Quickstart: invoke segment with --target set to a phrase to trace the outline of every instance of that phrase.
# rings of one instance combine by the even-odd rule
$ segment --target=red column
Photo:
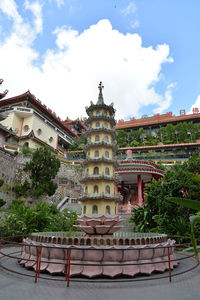
[[[124,181],[121,181],[121,193],[123,197],[123,201],[122,203],[124,206],[125,202],[125,198],[124,187]]]
[[[138,175],[137,179],[138,187],[138,205],[141,206],[142,206],[143,201],[142,196],[142,184],[141,175]]]
[[[115,194],[118,195],[118,185],[116,183],[115,190]]]

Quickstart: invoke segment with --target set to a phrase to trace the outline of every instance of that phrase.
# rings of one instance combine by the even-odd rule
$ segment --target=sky
[[[106,104],[114,103],[117,120],[122,119],[139,118],[144,115],[162,114],[168,112],[178,115],[181,109],[185,109],[187,113],[191,113],[194,107],[200,108],[200,22],[199,14],[200,8],[199,0],[104,0],[0,0],[0,76],[4,81],[0,88],[0,92],[6,89],[10,90],[5,99],[24,93],[28,90],[64,120],[68,117],[72,119],[86,116],[85,107],[90,105],[90,101],[96,102],[98,97],[98,85],[101,80],[104,86],[104,100]]]

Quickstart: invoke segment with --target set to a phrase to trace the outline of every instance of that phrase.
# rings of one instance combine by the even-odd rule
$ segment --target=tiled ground
[[[34,278],[18,275],[7,271],[0,268],[0,300],[23,300],[27,299],[34,300],[38,299],[45,300],[55,299],[56,300],[64,299],[77,300],[81,299],[100,300],[124,299],[129,300],[129,299],[140,300],[146,299],[151,300],[164,300],[168,299],[177,300],[200,300],[200,269],[199,267],[194,270],[185,274],[173,277],[170,284],[168,278],[157,280],[135,282],[111,283],[102,283],[98,282],[94,283],[83,283],[71,282],[70,287],[66,288],[66,282],[54,281],[58,278],[64,279],[61,277],[48,277],[54,280],[45,280],[39,279],[37,284],[34,283]],[[17,271],[24,272],[29,275],[33,275],[33,272],[20,267],[14,259],[5,260],[5,257],[0,262],[10,268]],[[183,271],[187,267],[194,265],[193,261],[191,259],[182,261],[179,267],[173,271],[173,274]]]

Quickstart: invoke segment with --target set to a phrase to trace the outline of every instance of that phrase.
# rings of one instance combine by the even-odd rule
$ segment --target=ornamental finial
[[[99,93],[98,100],[97,104],[103,104],[104,103],[102,91],[104,87],[102,84],[101,80],[98,87],[99,89]]]

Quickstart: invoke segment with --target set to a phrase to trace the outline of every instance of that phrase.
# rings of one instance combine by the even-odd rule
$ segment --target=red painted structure
[[[156,164],[150,162],[139,160],[133,160],[130,156],[130,149],[126,160],[120,161],[119,166],[116,170],[117,175],[121,178],[121,182],[118,187],[118,188],[123,198],[122,204],[118,206],[118,214],[127,214],[131,213],[132,208],[138,205],[141,206],[145,200],[145,194],[144,192],[146,183],[150,183],[153,179],[157,180],[164,176],[164,172],[158,168]]]

